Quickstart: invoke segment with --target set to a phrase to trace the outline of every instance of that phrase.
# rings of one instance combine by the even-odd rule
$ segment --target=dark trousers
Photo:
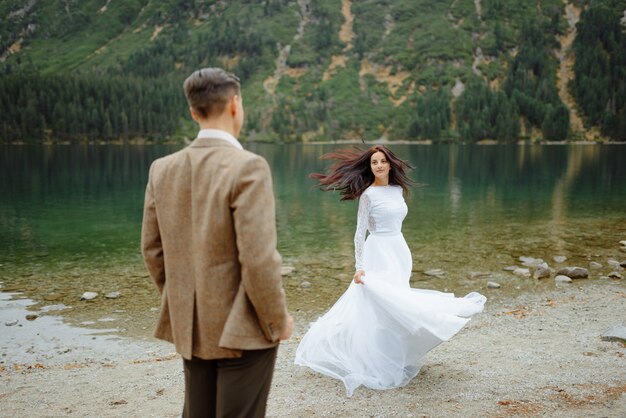
[[[182,418],[244,417],[264,417],[268,395],[270,390],[272,377],[277,354],[278,346],[264,350],[245,350],[240,358],[205,360],[193,357],[190,361],[183,359],[185,379],[185,401]]]

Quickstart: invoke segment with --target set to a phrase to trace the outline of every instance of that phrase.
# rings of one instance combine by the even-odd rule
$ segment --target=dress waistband
[[[378,231],[376,232],[370,231],[370,235],[384,237],[390,237],[398,235],[400,235],[403,233],[400,231]]]

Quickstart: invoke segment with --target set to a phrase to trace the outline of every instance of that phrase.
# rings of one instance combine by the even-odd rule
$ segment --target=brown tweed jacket
[[[241,350],[262,349],[275,346],[287,322],[288,316],[280,271],[281,259],[276,249],[275,205],[269,166],[263,158],[250,152],[241,150],[224,140],[198,137],[191,145],[180,151],[154,161],[151,167],[146,191],[142,231],[142,251],[147,268],[161,295],[161,310],[155,336],[175,344],[177,352],[187,360],[193,356],[205,359],[240,357]]]

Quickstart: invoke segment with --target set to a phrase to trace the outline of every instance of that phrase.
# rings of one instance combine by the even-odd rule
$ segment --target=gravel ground
[[[459,334],[430,353],[420,373],[405,387],[382,392],[359,387],[352,398],[347,398],[342,383],[292,364],[296,347],[307,326],[305,318],[296,316],[297,328],[294,338],[281,346],[268,407],[268,415],[277,417],[342,416],[459,417],[539,416],[560,417],[626,417],[626,343],[601,341],[600,335],[612,325],[626,325],[626,284],[618,281],[599,281],[578,286],[579,282],[552,290],[487,303],[485,312],[475,317]],[[97,340],[98,336],[89,337],[103,350],[96,350],[83,340],[70,347],[71,356],[65,358],[63,342],[41,344],[17,345],[19,334],[12,340],[7,338],[8,327],[0,322],[4,349],[29,350],[26,364],[23,355],[5,355],[0,369],[0,416],[56,417],[61,416],[92,417],[180,417],[183,391],[182,363],[170,346],[154,341],[127,341],[121,338]],[[49,355],[51,350],[61,350],[58,355]]]

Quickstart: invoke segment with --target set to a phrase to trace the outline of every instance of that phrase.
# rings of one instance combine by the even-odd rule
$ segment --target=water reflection
[[[485,286],[468,273],[475,271],[490,271],[503,285],[503,292],[547,285],[533,281],[524,281],[500,270],[504,266],[516,263],[520,255],[540,257],[550,262],[555,254],[569,257],[568,263],[587,266],[590,259],[606,264],[606,258],[626,258],[618,249],[618,242],[626,237],[626,146],[480,146],[458,145],[441,146],[395,145],[392,150],[415,166],[414,179],[428,186],[413,190],[407,201],[410,210],[403,229],[413,255],[415,286],[464,292]],[[159,304],[140,258],[139,241],[143,196],[149,165],[156,158],[180,148],[175,146],[7,146],[0,148],[0,277],[3,287],[25,292],[39,302],[46,298],[74,306],[82,291],[92,290],[104,293],[121,289],[124,296],[116,301],[101,301],[72,310],[77,321],[91,320],[121,309],[139,318],[135,331],[139,333],[156,314],[150,310]],[[328,163],[319,160],[319,156],[338,147],[333,145],[274,145],[254,144],[246,147],[264,156],[272,166],[277,202],[277,224],[280,250],[285,261],[297,270],[284,280],[292,308],[311,313],[324,311],[348,285],[353,269],[353,238],[356,216],[356,202],[339,202],[339,194],[319,191],[307,175],[324,170]],[[437,267],[446,271],[446,277],[433,280],[422,272]],[[300,286],[302,280],[312,283],[308,290]]]
[[[0,292],[0,323],[4,328],[0,336],[0,365],[39,365],[43,367],[51,365],[84,362],[87,358],[90,363],[97,362],[110,363],[112,358],[121,359],[136,360],[165,355],[171,353],[171,348],[162,343],[157,345],[119,337],[120,328],[94,330],[83,327],[72,327],[63,322],[61,317],[57,316],[61,311],[73,308],[62,305],[52,305],[36,308],[37,303],[18,294]],[[107,322],[111,326],[122,326],[129,319],[101,318],[100,322]],[[24,319],[27,315],[31,315],[29,320]]]
[[[552,217],[550,225],[552,240],[557,251],[565,252],[565,243],[564,234],[567,223],[566,215],[567,207],[567,201],[572,187],[575,181],[581,174],[584,166],[596,165],[598,161],[599,155],[597,147],[588,146],[586,147],[573,147],[568,150],[567,163],[565,171],[555,184],[552,199]]]

